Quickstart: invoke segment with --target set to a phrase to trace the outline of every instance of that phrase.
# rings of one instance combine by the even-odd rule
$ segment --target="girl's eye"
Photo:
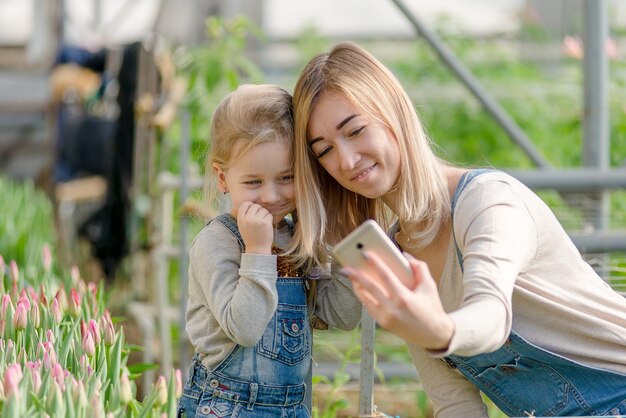
[[[250,181],[245,181],[244,184],[247,185],[256,185],[261,184],[261,181],[259,180],[248,180]]]
[[[281,183],[289,183],[293,181],[294,176],[292,175],[285,175],[287,176],[283,176],[279,177],[278,181]]]

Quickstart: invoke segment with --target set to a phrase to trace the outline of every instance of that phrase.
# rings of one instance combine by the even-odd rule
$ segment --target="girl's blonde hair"
[[[300,75],[294,90],[295,137],[294,154],[294,169],[296,193],[296,205],[300,213],[299,226],[296,236],[297,247],[296,258],[302,262],[311,257],[318,263],[324,263],[328,258],[328,245],[333,245],[366,219],[375,219],[387,229],[397,219],[403,232],[409,233],[412,249],[420,250],[433,240],[442,224],[449,218],[449,194],[447,184],[440,169],[442,162],[432,151],[430,141],[423,129],[410,98],[390,70],[364,49],[350,42],[343,42],[333,46],[329,52],[316,56],[309,62]],[[328,174],[314,156],[308,145],[307,130],[309,118],[319,98],[326,93],[340,94],[364,114],[384,124],[392,133],[398,143],[401,159],[400,175],[394,188],[397,192],[396,213],[392,214],[380,199],[370,199],[345,189]]]
[[[205,193],[207,202],[211,205],[215,204],[218,193],[217,182],[212,168],[214,164],[218,164],[223,170],[227,170],[234,161],[252,148],[262,143],[273,141],[279,141],[287,146],[291,152],[294,137],[292,97],[287,91],[275,85],[263,84],[245,84],[240,86],[221,100],[213,114],[210,130],[210,139],[211,147],[205,162]],[[238,149],[237,153],[232,152],[237,144],[243,144]]]

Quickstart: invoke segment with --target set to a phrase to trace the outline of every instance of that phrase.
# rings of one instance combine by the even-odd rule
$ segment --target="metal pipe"
[[[596,192],[600,190],[622,189],[626,189],[626,169],[622,168],[603,171],[592,168],[581,168],[579,169],[552,169],[529,171],[531,170],[515,170],[503,169],[508,173],[519,180],[531,189],[554,189],[560,192]]]
[[[450,68],[494,119],[505,131],[513,141],[517,143],[525,152],[535,165],[541,168],[548,168],[550,165],[541,154],[524,132],[499,104],[496,100],[492,98],[473,76],[438,37],[428,30],[406,7],[401,0],[392,0],[413,26],[417,32],[421,35],[438,55],[441,60]]]

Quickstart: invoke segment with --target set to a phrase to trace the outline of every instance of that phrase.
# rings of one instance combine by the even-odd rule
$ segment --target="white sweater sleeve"
[[[463,296],[461,306],[450,314],[455,324],[455,333],[446,352],[438,355],[456,354],[465,357],[495,350],[503,344],[511,330],[512,322],[512,294],[515,281],[522,270],[535,255],[537,251],[537,228],[529,211],[523,200],[508,182],[486,175],[475,178],[461,194],[457,203],[453,224],[455,237],[463,259]]]

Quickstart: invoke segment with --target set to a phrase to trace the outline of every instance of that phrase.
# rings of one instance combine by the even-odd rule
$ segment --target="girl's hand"
[[[405,254],[411,266],[414,279],[414,287],[408,289],[381,259],[371,252],[366,252],[368,268],[367,273],[350,268],[343,268],[353,284],[355,294],[364,305],[371,316],[382,326],[399,336],[407,342],[430,350],[445,350],[448,346],[454,332],[454,323],[444,310],[440,300],[436,284],[425,262],[416,259],[409,255]]]
[[[246,247],[246,253],[265,254],[270,255],[273,241],[273,218],[269,211],[264,208],[260,205],[248,201],[242,203],[238,209],[237,223]]]

